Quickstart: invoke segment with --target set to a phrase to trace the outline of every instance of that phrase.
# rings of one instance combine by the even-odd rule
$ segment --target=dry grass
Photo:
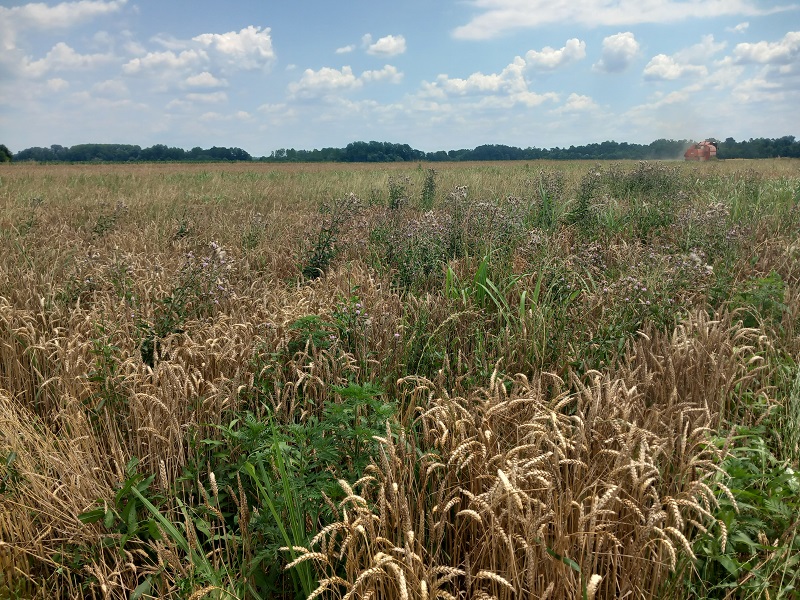
[[[389,218],[383,207],[388,176],[407,175],[409,192],[419,195],[425,171],[397,165],[213,165],[52,166],[3,165],[0,175],[0,457],[14,462],[0,467],[0,582],[21,597],[127,597],[148,572],[174,583],[186,569],[179,549],[166,541],[122,552],[101,547],[110,534],[98,522],[87,526],[77,517],[101,502],[112,504],[134,456],[142,474],[154,474],[170,517],[181,521],[174,499],[201,496],[196,487],[179,482],[193,461],[193,440],[220,439],[218,427],[245,411],[297,424],[319,415],[334,385],[376,381],[397,400],[399,428],[387,430],[375,462],[358,482],[340,482],[345,494],[333,523],[309,523],[310,546],[296,562],[313,563],[320,585],[314,595],[339,598],[581,598],[655,598],[701,532],[727,537],[723,525],[712,516],[720,497],[729,494],[718,475],[725,448],[709,442],[727,418],[755,424],[763,415],[741,401],[746,397],[774,407],[779,404],[769,360],[799,351],[800,275],[796,235],[782,229],[795,213],[755,220],[731,270],[731,288],[774,272],[784,281],[781,318],[746,329],[735,307],[709,305],[714,278],[701,274],[676,296],[687,310],[670,327],[644,320],[638,334],[603,360],[577,365],[582,354],[596,351],[602,328],[625,309],[608,277],[629,272],[657,289],[660,274],[688,260],[677,250],[643,262],[640,256],[656,247],[650,240],[630,240],[618,231],[592,247],[576,225],[536,231],[536,239],[510,253],[505,300],[514,308],[557,269],[582,292],[559,313],[555,275],[547,297],[512,319],[493,306],[439,292],[397,289],[389,272],[378,270],[367,230]],[[231,257],[223,294],[193,297],[179,323],[160,337],[151,369],[142,358],[143,324],[155,324],[186,275],[188,256],[209,256],[212,241]],[[303,238],[318,227],[317,204],[352,192],[369,205],[345,233],[343,253],[324,278],[308,283],[298,277]],[[536,172],[559,164],[442,165],[436,165],[440,194],[466,184],[472,198],[536,198]],[[370,316],[351,338],[340,336],[325,350],[304,343],[293,324],[310,315],[332,324],[354,295]],[[732,162],[674,167],[707,183],[731,180],[747,165]],[[759,162],[764,181],[797,178],[796,161]],[[450,262],[462,281],[471,281],[481,256],[466,256]],[[700,186],[686,215],[698,220],[710,205]],[[578,186],[586,165],[564,166],[566,188]],[[623,214],[636,200],[605,198],[602,206]],[[215,586],[196,585],[192,598],[222,593]],[[147,555],[154,547],[168,565],[162,573]],[[271,387],[253,401],[253,387],[267,379]],[[247,499],[241,493],[240,522],[248,521]],[[422,218],[412,205],[408,218]]]

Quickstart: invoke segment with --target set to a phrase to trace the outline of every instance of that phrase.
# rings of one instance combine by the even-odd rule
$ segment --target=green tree
[[[13,156],[9,149],[4,145],[0,143],[0,162],[12,162]]]

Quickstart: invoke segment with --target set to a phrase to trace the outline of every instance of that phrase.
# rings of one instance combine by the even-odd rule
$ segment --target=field
[[[800,160],[763,160],[706,163],[479,163],[363,165],[0,165],[0,598],[392,598],[422,600],[545,598],[798,598],[800,582]]]

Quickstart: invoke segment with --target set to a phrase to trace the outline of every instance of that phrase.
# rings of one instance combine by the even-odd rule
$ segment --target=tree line
[[[468,149],[428,152],[415,149],[407,144],[372,141],[355,141],[342,148],[326,148],[310,150],[279,149],[266,156],[255,158],[240,148],[214,147],[207,149],[196,147],[189,150],[158,144],[148,148],[124,144],[82,144],[69,147],[53,145],[48,148],[34,147],[12,154],[4,145],[0,145],[0,160],[51,162],[127,162],[131,161],[154,162],[160,161],[181,162],[248,161],[278,163],[305,162],[397,162],[419,161],[442,162],[514,160],[658,160],[681,159],[685,151],[694,141],[659,139],[647,144],[607,141],[578,146],[558,147],[548,149],[531,147],[523,148],[499,144],[487,144]],[[793,135],[774,139],[758,138],[738,142],[730,137],[722,141],[712,139],[717,145],[719,159],[751,158],[800,157],[800,144]]]
[[[14,161],[61,162],[157,162],[161,161],[180,162],[252,161],[251,155],[240,148],[214,147],[207,149],[196,147],[190,150],[158,144],[144,149],[137,145],[121,144],[80,144],[69,147],[54,145],[48,147],[34,147],[23,150],[13,155]]]

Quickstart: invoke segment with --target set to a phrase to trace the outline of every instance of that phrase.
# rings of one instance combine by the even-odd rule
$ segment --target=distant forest
[[[419,161],[442,162],[512,160],[635,160],[680,159],[693,141],[660,139],[646,145],[609,141],[565,148],[544,149],[529,147],[524,149],[512,146],[493,144],[479,146],[473,149],[427,152],[415,149],[406,144],[371,141],[352,142],[344,148],[328,148],[309,150],[279,149],[264,157],[256,158],[239,148],[214,147],[207,149],[196,147],[189,150],[158,144],[144,149],[137,145],[115,144],[83,144],[67,147],[57,145],[29,148],[12,155],[3,145],[6,160],[48,162],[207,162],[251,161],[277,163],[310,162],[377,162]],[[719,159],[792,157],[800,158],[800,144],[793,135],[774,139],[758,138],[738,142],[730,137],[723,141],[717,141]]]

